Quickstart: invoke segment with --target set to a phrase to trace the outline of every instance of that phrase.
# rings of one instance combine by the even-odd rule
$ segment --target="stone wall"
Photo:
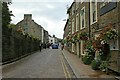
[[[102,15],[98,14],[98,20],[99,18],[98,24],[99,28],[103,29],[103,31],[105,27],[110,23],[112,23],[112,28],[114,28],[118,31],[116,32],[119,32],[119,19],[118,21],[119,13],[118,11],[119,9],[118,10],[119,6],[118,8],[119,3],[116,3],[117,6],[111,10]],[[109,68],[112,70],[120,73],[119,66],[120,68],[119,63],[119,49],[117,50],[111,50],[110,54],[111,54],[110,62],[111,61],[113,62],[111,63],[110,64]],[[99,10],[98,11],[100,11],[100,7]],[[98,6],[100,6],[99,4]],[[101,12],[97,12],[99,13]],[[119,42],[118,44],[120,44]]]
[[[0,27],[0,53],[2,53],[2,27]],[[0,0],[0,26],[2,26],[2,4]],[[2,54],[0,54],[0,64],[2,60]]]
[[[10,61],[14,59],[18,58],[24,55],[27,55],[32,52],[39,50],[39,41],[31,38],[32,37],[30,37],[26,35],[24,35],[16,31],[11,28],[3,28],[2,37],[2,61],[3,63],[9,61]]]

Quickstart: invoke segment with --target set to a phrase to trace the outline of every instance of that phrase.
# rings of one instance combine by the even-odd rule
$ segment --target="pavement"
[[[99,70],[93,70],[90,65],[87,65],[83,64],[82,60],[80,59],[82,58],[80,58],[76,55],[68,52],[67,50],[63,50],[62,52],[64,56],[68,62],[72,69],[77,78],[103,78],[115,80],[120,80],[120,76],[119,78],[114,78],[116,77],[112,74],[107,75],[106,73]]]

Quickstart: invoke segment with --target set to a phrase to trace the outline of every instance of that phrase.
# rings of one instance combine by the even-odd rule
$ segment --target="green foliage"
[[[114,29],[110,29],[112,30],[107,31],[105,35],[104,36],[104,40],[108,41],[114,39],[116,39],[118,35],[117,36],[117,31]]]
[[[98,70],[100,65],[101,64],[99,58],[98,60],[97,58],[93,60],[91,64],[92,69],[94,70]]]
[[[95,56],[95,50],[91,43],[92,42],[87,42],[86,46],[87,44],[85,51],[85,56],[83,58],[83,63],[86,64],[90,64],[94,58]]]
[[[99,55],[101,60],[106,60],[107,56],[105,55],[101,49],[99,51]]]
[[[16,26],[16,25],[12,23],[13,24],[9,24],[8,27],[11,28],[15,28]]]
[[[66,37],[63,39],[63,43],[67,43],[67,41],[68,41]]]
[[[86,51],[85,52],[89,55],[94,55],[95,54],[95,50],[93,46],[88,45],[86,48]]]
[[[10,24],[11,20],[11,16],[13,16],[12,11],[9,11],[9,9],[8,5],[10,5],[10,3],[4,2],[2,4],[2,27],[6,27]]]
[[[102,45],[102,47],[99,51],[99,53],[100,59],[104,61],[107,60],[110,54],[110,51],[109,44],[105,43],[107,44]]]
[[[87,65],[91,64],[91,61],[94,59],[93,56],[89,55],[85,55],[83,58],[83,63]]]
[[[88,40],[88,34],[85,32],[81,32],[83,33],[79,33],[78,38],[81,40]]]
[[[102,61],[101,65],[100,66],[100,70],[105,71],[106,71],[107,68],[109,63],[107,62],[109,61]]]

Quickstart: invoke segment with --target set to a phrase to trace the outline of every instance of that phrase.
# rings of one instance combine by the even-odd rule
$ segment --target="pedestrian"
[[[45,50],[47,46],[45,42]]]
[[[41,41],[39,45],[40,53],[41,51]]]

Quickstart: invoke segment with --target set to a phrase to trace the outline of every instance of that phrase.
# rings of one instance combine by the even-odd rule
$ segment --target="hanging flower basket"
[[[117,36],[117,31],[114,29],[110,29],[112,30],[107,31],[104,38],[105,38],[105,40],[111,41],[109,40],[117,39],[118,35]]]
[[[101,49],[103,47],[100,42],[101,41],[95,40],[92,42],[92,46],[97,50]]]
[[[73,40],[76,42],[78,42],[78,40],[77,35],[79,34],[74,34],[73,36]]]
[[[68,36],[67,38],[67,42],[71,42],[72,41],[71,36]]]
[[[78,38],[81,40],[88,40],[88,34],[85,32],[81,32],[83,33],[79,33]]]
[[[107,44],[109,43],[109,41],[116,39],[117,39],[118,35],[117,36],[117,31],[114,29],[112,29],[112,25],[110,23],[106,28],[101,31],[100,34],[96,39],[96,40],[93,41],[93,45],[97,50],[98,48],[98,50],[103,48],[104,46],[102,45]]]

